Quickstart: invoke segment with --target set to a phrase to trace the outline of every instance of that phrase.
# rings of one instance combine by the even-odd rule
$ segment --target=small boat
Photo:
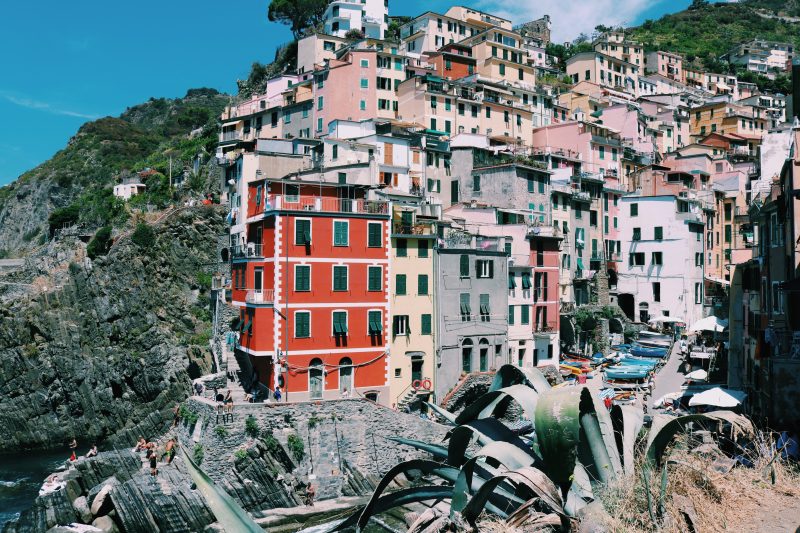
[[[609,367],[605,369],[605,377],[612,380],[619,379],[633,379],[637,380],[646,378],[650,372],[650,369],[638,366],[620,366],[616,367]]]
[[[562,372],[562,376],[565,372],[572,374],[576,376],[581,374],[583,373],[581,369],[579,368],[573,367],[575,366],[566,365],[562,363],[558,366]]]
[[[620,365],[621,364],[633,366],[640,366],[647,367],[653,370],[658,364],[658,360],[654,358],[642,358],[629,355],[619,360]]]
[[[617,379],[603,379],[603,386],[617,390],[639,390],[648,388],[647,384],[639,380]]]
[[[618,345],[612,345],[611,348],[612,350],[622,352],[629,352],[631,345],[629,344],[622,344]]]
[[[663,348],[651,347],[647,347],[637,344],[633,345],[630,351],[631,355],[642,357],[659,358],[663,357],[667,355],[667,349]]]
[[[644,339],[637,340],[637,344],[642,346],[651,347],[663,348],[668,349],[671,345],[671,341],[667,341]]]

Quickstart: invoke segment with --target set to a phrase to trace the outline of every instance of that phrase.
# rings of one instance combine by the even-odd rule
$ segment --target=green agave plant
[[[552,388],[538,369],[505,365],[498,371],[488,392],[457,415],[431,404],[430,408],[454,427],[445,437],[445,445],[400,438],[392,440],[430,453],[433,458],[406,461],[395,466],[380,480],[367,506],[333,528],[338,531],[354,528],[361,532],[372,517],[393,508],[415,502],[450,501],[450,519],[463,521],[475,528],[479,516],[485,511],[512,525],[524,525],[553,530],[569,529],[570,520],[591,505],[598,505],[592,489],[625,475],[633,477],[637,450],[644,450],[643,476],[648,480],[650,469],[661,467],[664,452],[675,436],[691,422],[710,421],[729,424],[735,432],[753,433],[749,419],[728,411],[678,417],[655,416],[644,446],[637,446],[643,427],[643,413],[637,408],[614,406],[610,413],[586,386]],[[503,412],[514,401],[535,428],[530,434],[520,438],[493,415]],[[436,480],[428,484],[384,493],[401,473],[414,480]],[[662,473],[662,507],[667,475]],[[426,522],[421,516],[415,525]]]

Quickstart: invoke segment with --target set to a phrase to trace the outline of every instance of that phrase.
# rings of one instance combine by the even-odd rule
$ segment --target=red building
[[[388,357],[386,339],[389,307],[388,286],[390,209],[387,202],[365,200],[365,188],[359,186],[299,182],[286,180],[262,180],[249,184],[247,203],[247,244],[234,251],[232,258],[233,304],[240,308],[240,337],[236,349],[247,354],[262,383],[273,389],[280,384],[288,401],[340,398],[343,392],[353,397],[366,396],[378,402],[388,403]]]
[[[454,80],[472,75],[476,72],[476,61],[472,56],[472,52],[471,47],[452,43],[442,47],[437,51],[426,52],[427,60],[434,68],[437,74],[443,78]]]

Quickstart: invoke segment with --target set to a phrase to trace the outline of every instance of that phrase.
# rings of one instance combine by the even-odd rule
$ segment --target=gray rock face
[[[80,496],[74,500],[72,504],[77,514],[82,522],[87,524],[91,522],[93,515],[89,507],[86,496]]]
[[[106,516],[102,516],[95,519],[92,523],[92,525],[104,533],[119,533],[119,529],[114,521],[110,517]]]
[[[60,446],[74,436],[84,445],[102,439],[114,447],[131,445],[139,435],[151,438],[165,432],[171,420],[170,407],[190,394],[191,379],[211,370],[211,360],[205,334],[210,326],[206,293],[200,291],[199,275],[209,273],[217,259],[217,234],[224,232],[224,218],[219,208],[202,207],[181,211],[154,227],[157,237],[153,246],[144,250],[124,237],[107,256],[79,263],[66,256],[45,270],[59,273],[62,287],[46,294],[0,302],[0,451],[5,450]]]

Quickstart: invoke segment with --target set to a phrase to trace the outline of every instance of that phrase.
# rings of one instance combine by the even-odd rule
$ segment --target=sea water
[[[65,463],[69,455],[69,451],[50,452],[32,451],[18,454],[0,455],[0,531],[5,524],[18,516],[23,511],[31,507],[46,477]]]

